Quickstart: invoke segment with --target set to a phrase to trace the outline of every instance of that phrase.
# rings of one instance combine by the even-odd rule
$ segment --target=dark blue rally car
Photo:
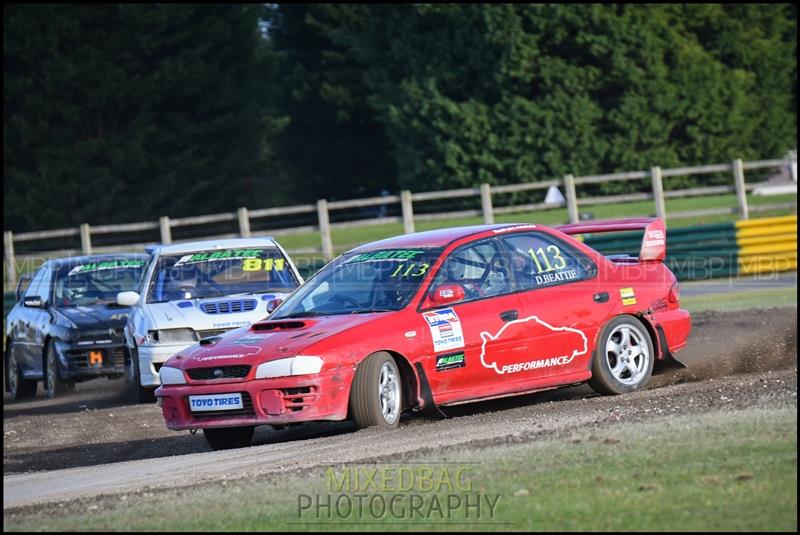
[[[69,389],[77,382],[98,377],[119,377],[123,375],[128,358],[124,335],[129,308],[117,306],[116,297],[119,292],[137,290],[149,258],[146,254],[109,254],[48,260],[31,276],[21,278],[16,291],[17,302],[6,318],[5,363],[6,388],[15,400],[35,396],[38,382],[43,380],[47,396],[52,398]]]

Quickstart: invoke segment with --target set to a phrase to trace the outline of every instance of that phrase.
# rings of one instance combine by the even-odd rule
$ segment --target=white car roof
[[[186,253],[206,250],[254,247],[274,247],[278,244],[270,237],[264,237],[260,238],[243,238],[219,240],[211,240],[187,242],[183,243],[157,246],[152,249],[153,253],[161,255]]]

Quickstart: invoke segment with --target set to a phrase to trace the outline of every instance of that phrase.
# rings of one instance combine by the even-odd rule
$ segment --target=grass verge
[[[785,288],[763,289],[731,292],[708,294],[681,298],[681,306],[691,312],[697,312],[705,310],[715,310],[724,311],[741,310],[755,308],[784,307],[797,307],[797,287],[792,288]]]

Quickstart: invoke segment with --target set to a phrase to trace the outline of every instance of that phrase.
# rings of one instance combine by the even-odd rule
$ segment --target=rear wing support
[[[639,261],[663,261],[666,253],[666,229],[663,221],[658,218],[632,218],[630,219],[606,220],[599,220],[568,224],[555,227],[556,230],[569,235],[589,233],[600,233],[637,230],[645,229],[639,255]]]

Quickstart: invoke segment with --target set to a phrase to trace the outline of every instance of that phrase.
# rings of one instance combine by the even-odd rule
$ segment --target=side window
[[[41,296],[38,292],[41,282],[45,275],[45,273],[49,271],[49,267],[45,266],[38,270],[33,277],[24,294],[24,297]]]
[[[431,287],[432,291],[442,284],[456,283],[461,285],[464,289],[465,294],[464,301],[508,293],[513,290],[507,256],[500,250],[495,239],[491,239],[461,247],[450,253],[440,268]]]
[[[501,239],[510,251],[510,262],[518,288],[524,290],[558,285],[594,277],[596,273],[596,267],[590,259],[567,244],[547,235],[538,233],[507,236]]]

